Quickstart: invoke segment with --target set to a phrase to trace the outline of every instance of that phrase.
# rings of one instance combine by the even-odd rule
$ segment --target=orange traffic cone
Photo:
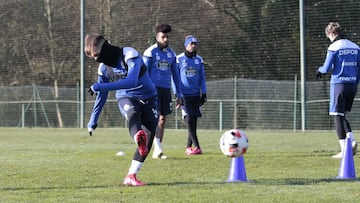
[[[356,175],[354,162],[352,148],[352,142],[350,138],[348,136],[345,141],[345,145],[341,162],[338,174],[337,179],[356,179]]]
[[[230,170],[227,182],[246,182],[249,180],[247,180],[245,167],[244,158],[243,156],[239,156],[241,157],[232,158],[231,163]]]

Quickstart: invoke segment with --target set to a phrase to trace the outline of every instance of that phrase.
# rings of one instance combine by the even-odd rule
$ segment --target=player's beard
[[[162,50],[168,47],[169,43],[168,42],[164,43],[157,42],[159,48]]]

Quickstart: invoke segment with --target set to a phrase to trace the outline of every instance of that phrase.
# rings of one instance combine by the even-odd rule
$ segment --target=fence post
[[[37,102],[36,87],[34,83],[33,86],[33,108],[34,124],[35,129],[37,126]]]
[[[295,73],[294,82],[294,106],[293,121],[293,130],[295,133],[296,129],[296,122],[297,112],[296,114],[297,108],[297,76]]]
[[[221,100],[219,103],[219,131],[222,131],[223,129],[222,122],[223,124],[223,115],[222,117],[223,113],[223,104]]]
[[[237,127],[237,94],[236,96],[237,90],[237,76],[235,76],[234,79],[234,111],[233,124],[233,128],[236,129]]]
[[[175,108],[175,129],[178,129],[178,110],[179,109]]]
[[[22,104],[22,119],[21,117],[22,124],[22,128],[25,128],[25,106],[26,105]]]

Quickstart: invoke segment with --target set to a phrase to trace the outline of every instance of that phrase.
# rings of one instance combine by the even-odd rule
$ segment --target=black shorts
[[[171,93],[171,89],[163,88],[158,88],[157,86],[158,100],[158,106],[159,114],[162,115],[167,115],[171,113],[172,111],[172,102]]]
[[[118,99],[118,106],[121,113],[129,122],[129,126],[134,125],[130,122],[136,121],[138,126],[136,127],[140,128],[141,125],[143,125],[151,131],[156,129],[156,127],[158,120],[157,99],[158,98],[154,97],[149,99],[144,100],[140,100],[131,98],[122,98]],[[133,118],[133,116],[141,116],[138,118]],[[136,130],[135,133],[137,132]]]
[[[200,96],[184,96],[184,105],[180,108],[182,108],[182,116],[183,118],[189,116],[194,118],[195,117],[201,117],[201,109]]]

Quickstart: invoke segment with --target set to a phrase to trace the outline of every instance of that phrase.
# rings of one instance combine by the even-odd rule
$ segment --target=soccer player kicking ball
[[[123,183],[124,185],[133,186],[142,186],[146,184],[137,179],[137,174],[141,168],[151,148],[155,134],[156,126],[158,121],[157,98],[157,93],[156,89],[148,75],[146,68],[143,63],[141,55],[133,48],[129,47],[117,47],[110,44],[102,35],[94,34],[88,34],[85,38],[85,52],[87,56],[92,58],[100,63],[98,70],[98,82],[93,84],[88,91],[91,95],[96,94],[96,99],[88,125],[88,130],[91,136],[97,126],[97,122],[102,109],[106,102],[109,90],[116,90],[115,94],[121,114],[128,120],[128,123],[130,135],[134,140],[138,147],[134,154],[128,173]],[[142,128],[142,124],[149,130],[150,134],[148,136]]]
[[[345,38],[343,31],[339,24],[335,22],[330,22],[325,29],[325,33],[327,37],[332,42],[327,51],[327,55],[323,66],[319,67],[317,71],[317,79],[321,78],[324,73],[331,72],[330,87],[330,100],[329,115],[334,116],[336,131],[341,150],[338,154],[334,155],[333,158],[342,158],[343,152],[345,148],[345,143],[346,137],[350,137],[352,144],[353,155],[355,155],[357,151],[357,145],[349,123],[345,117],[346,113],[350,112],[353,104],[354,98],[357,92],[357,88],[360,77],[360,50],[358,45]]]

